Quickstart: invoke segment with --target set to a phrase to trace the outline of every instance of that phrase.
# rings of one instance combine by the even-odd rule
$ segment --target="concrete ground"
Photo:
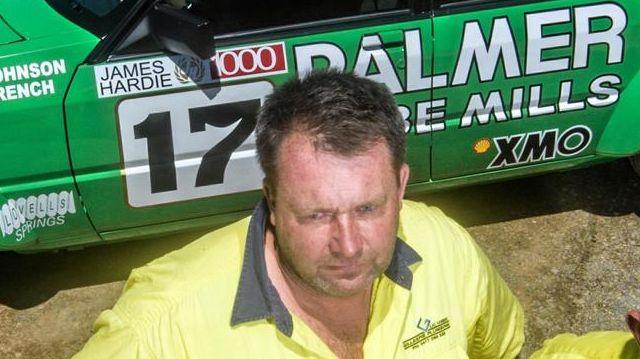
[[[625,160],[586,169],[460,189],[414,197],[439,207],[470,230],[522,302],[527,318],[526,330],[527,340],[521,357],[526,358],[547,339],[560,332],[582,333],[594,330],[622,330],[624,326],[623,315],[630,307],[640,307],[640,181]],[[12,253],[0,253],[0,358],[67,358],[80,349],[90,335],[91,323],[101,311],[113,305],[130,270],[152,259],[187,243],[200,235],[194,234],[115,244],[77,251],[23,255]]]

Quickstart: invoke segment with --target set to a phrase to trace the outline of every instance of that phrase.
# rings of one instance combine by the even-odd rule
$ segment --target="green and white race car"
[[[253,132],[259,107],[276,86],[315,69],[332,68],[352,72],[385,84],[393,92],[406,123],[408,161],[412,168],[409,191],[432,190],[568,169],[633,155],[638,170],[640,145],[640,75],[640,16],[639,1],[550,0],[542,1],[418,0],[261,1],[257,2],[206,0],[0,0],[0,152],[3,156],[0,172],[0,249],[25,251],[82,246],[214,225],[245,215],[260,196],[262,173],[256,160]]]

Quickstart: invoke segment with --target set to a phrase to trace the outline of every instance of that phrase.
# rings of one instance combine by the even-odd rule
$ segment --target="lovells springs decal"
[[[52,227],[62,225],[65,223],[67,215],[76,213],[76,209],[73,191],[62,191],[57,193],[34,195],[12,199],[9,199],[0,206],[0,231],[2,239],[9,238],[13,236],[15,241],[22,241],[33,229]]]

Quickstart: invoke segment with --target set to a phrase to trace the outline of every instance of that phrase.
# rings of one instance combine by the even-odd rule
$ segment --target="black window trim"
[[[150,9],[157,0],[132,0],[135,1],[135,6],[128,13],[125,18],[120,21],[114,29],[104,38],[89,55],[85,61],[85,63],[92,64],[107,62],[111,58],[111,53],[135,28],[149,9]]]
[[[45,0],[51,8],[70,21],[75,23],[93,34],[98,38],[103,39],[109,35],[118,25],[122,23],[135,8],[137,4],[145,0],[130,0],[123,2],[115,8],[109,13],[103,16],[99,16],[86,9],[75,10],[73,6],[73,1],[63,0]]]
[[[394,10],[329,19],[320,20],[289,25],[277,26],[253,30],[234,32],[217,36],[214,39],[216,46],[226,46],[242,42],[258,41],[280,35],[283,37],[291,37],[303,35],[309,35],[323,32],[336,31],[366,26],[372,26],[401,21],[407,21],[415,18],[416,14],[412,8]]]
[[[428,7],[428,0],[408,0],[408,7],[403,9],[384,11],[338,18],[327,19],[288,25],[270,27],[252,30],[233,32],[219,35],[214,37],[214,47],[226,47],[249,42],[257,42],[263,40],[273,40],[274,36],[278,36],[282,38],[309,35],[325,32],[342,30],[366,26],[373,26],[402,21],[416,20],[422,17],[430,17],[431,15],[425,11]],[[118,39],[128,34],[135,25],[130,21],[126,21],[126,28],[116,32],[120,34],[116,39],[113,33],[97,47],[88,58],[86,62],[92,64],[106,62],[106,63],[156,55],[160,56],[167,53],[160,51],[141,54],[114,55],[110,53],[117,47]],[[152,4],[155,0],[138,0],[139,4]]]
[[[431,0],[431,8],[434,17],[453,14],[501,8],[513,6],[524,5],[552,1],[550,0],[455,0],[447,2],[443,0]]]

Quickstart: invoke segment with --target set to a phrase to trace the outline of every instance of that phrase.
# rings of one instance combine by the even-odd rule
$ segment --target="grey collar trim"
[[[289,337],[293,334],[293,324],[291,315],[284,305],[280,297],[268,276],[265,259],[264,242],[266,223],[269,213],[268,207],[264,197],[255,208],[249,226],[246,241],[241,275],[234,303],[231,321],[231,326],[262,319],[273,319],[277,329]],[[397,239],[391,263],[384,274],[390,279],[407,290],[411,290],[413,275],[409,266],[422,260],[419,254],[402,240]]]
[[[394,282],[399,285],[408,290],[411,290],[413,278],[413,274],[409,267],[410,266],[418,262],[422,261],[422,258],[414,249],[401,239],[397,238],[391,263],[385,272],[385,275]]]
[[[290,337],[293,331],[293,322],[290,314],[284,305],[280,297],[268,276],[265,259],[264,242],[266,223],[269,213],[268,207],[264,197],[255,208],[249,226],[246,241],[241,275],[235,299],[231,321],[232,326],[246,322],[269,318],[273,319],[278,330]]]

